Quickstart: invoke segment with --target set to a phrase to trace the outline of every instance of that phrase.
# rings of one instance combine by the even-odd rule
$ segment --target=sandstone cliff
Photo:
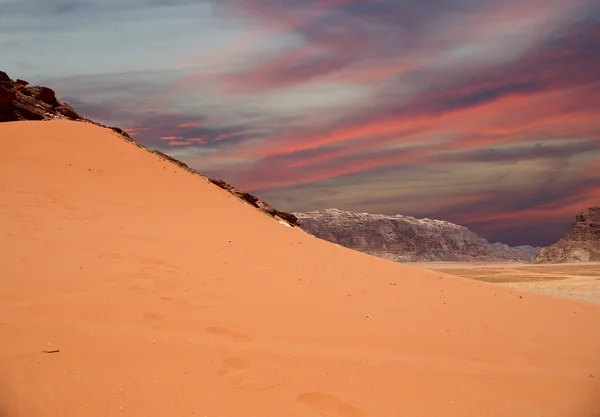
[[[595,262],[600,261],[600,206],[588,208],[576,215],[576,222],[572,224],[567,232],[559,241],[552,245],[541,250],[534,260],[537,263],[555,263],[578,262]]]
[[[58,99],[52,89],[40,86],[29,86],[29,82],[18,79],[14,81],[4,72],[0,71],[0,122],[5,122],[29,120],[50,120],[59,118],[64,119],[77,120],[105,127],[101,124],[82,117],[72,107]],[[296,226],[296,219],[294,215],[276,210],[267,203],[258,199],[256,196],[242,191],[223,181],[204,176],[182,162],[159,151],[147,150],[191,172],[202,176],[211,182],[266,214],[278,220],[284,221],[291,226]],[[127,140],[134,141],[125,131],[117,127],[108,127]],[[142,144],[137,143],[138,146],[145,148]]]
[[[539,249],[530,246],[512,247],[499,243],[492,244],[465,227],[441,220],[421,219],[399,215],[391,216],[343,211],[335,209],[328,209],[305,213],[294,213],[301,228],[317,237],[339,244],[346,247],[398,262],[429,261],[531,261]]]

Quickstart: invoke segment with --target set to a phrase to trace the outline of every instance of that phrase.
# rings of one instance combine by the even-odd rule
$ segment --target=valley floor
[[[428,262],[424,263],[411,263],[411,265],[426,269],[445,273],[462,277],[535,292],[576,299],[600,304],[600,263],[537,264],[527,263],[479,263],[457,262]]]

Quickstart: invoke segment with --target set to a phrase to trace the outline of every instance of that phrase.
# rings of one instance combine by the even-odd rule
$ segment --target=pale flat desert
[[[486,282],[494,283],[508,287],[586,301],[600,304],[600,263],[575,263],[553,264],[513,263],[500,263],[484,262],[480,263],[452,262],[433,262],[429,263],[414,263],[413,266]]]
[[[204,180],[120,138],[115,132],[85,123],[56,120],[49,122],[21,122],[0,124],[0,416],[5,417],[57,416],[214,417],[471,417],[599,417],[600,410],[600,304],[538,294],[390,262],[333,245],[279,223]]]

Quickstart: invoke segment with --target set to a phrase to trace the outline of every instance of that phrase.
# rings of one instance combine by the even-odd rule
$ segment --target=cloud
[[[3,13],[10,16],[21,15],[27,15],[32,17],[41,16],[48,17],[59,15],[80,15],[88,13],[94,13],[107,14],[116,12],[133,11],[151,8],[160,8],[185,6],[199,3],[198,1],[190,0],[105,0],[101,3],[90,0],[3,0],[1,3]]]
[[[351,1],[337,3],[338,7],[294,29],[292,34],[297,40],[292,48],[286,45],[284,51],[265,52],[258,62],[223,78],[224,82],[239,88],[258,90],[292,85],[328,75],[343,68],[347,71],[390,65],[411,67],[415,61],[431,60],[435,65],[439,59],[452,62],[453,58],[468,62],[471,56],[476,63],[480,56],[491,61],[512,58],[536,37],[535,29],[542,25],[552,25],[565,7],[559,2],[541,2],[529,1],[525,7],[519,7],[516,2],[482,2],[478,4],[461,1],[430,1],[421,2],[409,1],[385,1],[373,2]],[[315,7],[320,2],[308,1],[292,3],[241,1],[233,2],[225,0],[222,5],[244,10],[251,17],[262,23],[272,24],[294,13],[305,13]],[[512,6],[513,10],[509,18],[496,23],[490,16],[505,14]],[[478,42],[472,38],[479,35],[483,38]],[[526,20],[518,12],[527,12]],[[571,9],[582,3],[572,2]],[[536,8],[536,3],[543,4],[544,8]],[[467,38],[470,43],[460,41]],[[498,45],[503,48],[489,48]],[[523,24],[515,26],[515,21]],[[509,42],[514,39],[520,42]]]
[[[555,145],[538,142],[530,146],[517,146],[503,149],[491,148],[476,149],[447,153],[441,153],[431,159],[440,162],[471,162],[475,161],[479,162],[498,163],[514,163],[526,160],[549,159],[560,159],[567,160],[573,157],[587,152],[600,151],[600,140],[591,140],[570,140],[566,143]]]
[[[175,156],[200,171],[256,193],[280,209],[298,211],[329,207],[385,213],[398,213],[446,219],[468,225],[491,240],[505,239],[509,243],[548,243],[560,234],[573,214],[584,205],[598,204],[600,174],[593,167],[600,156],[600,8],[594,0],[482,0],[288,0],[234,0],[204,1],[133,0],[98,2],[79,0],[0,0],[2,9],[0,53],[9,57],[9,75],[43,81],[87,117],[129,130],[141,143]]]
[[[300,183],[307,189],[319,189],[324,181],[333,183],[323,194],[328,200],[327,206],[343,204],[344,200],[335,199],[334,192],[347,177],[374,185],[368,178],[375,175],[378,170],[399,165],[416,168],[443,164],[452,165],[451,169],[469,171],[483,163],[491,164],[500,177],[505,170],[502,166],[535,162],[541,172],[577,162],[579,156],[589,154],[598,155],[599,131],[594,121],[600,111],[600,93],[597,75],[600,71],[600,39],[597,20],[565,26],[515,58],[473,71],[454,71],[446,75],[426,66],[385,82],[388,92],[365,103],[358,103],[342,118],[335,118],[330,125],[284,135],[278,134],[239,148],[233,156],[254,158],[249,166],[240,166],[233,172],[216,171],[212,174],[228,177],[239,185],[262,193],[287,209],[294,209],[286,202],[299,200],[288,197]],[[515,191],[521,184],[514,180],[504,195],[498,190],[488,193],[483,188],[476,190],[481,199],[481,211],[474,204],[479,198],[465,198],[470,206],[460,208],[482,222],[471,222],[466,216],[453,218],[494,236],[510,236],[512,243],[523,243],[527,232],[505,232],[517,225],[518,216],[507,220],[498,213],[518,211],[516,207],[508,206],[496,209],[484,203],[500,195],[502,200],[514,199],[532,207],[542,206],[549,194],[535,182],[525,192],[534,198],[529,202],[525,194]],[[593,193],[596,187],[576,187],[576,179],[552,193],[572,210],[578,210],[577,204],[594,202],[584,193]],[[388,198],[385,205],[378,205],[379,211],[406,212],[412,204],[404,202],[411,195],[405,190],[400,198]],[[373,206],[374,196],[362,201],[355,194],[353,208]],[[428,201],[453,213],[451,206],[443,203],[453,196],[443,195],[436,202]],[[275,75],[266,70],[275,61],[259,64],[265,78]],[[408,82],[421,87],[403,94],[403,85]],[[309,193],[307,210],[318,206],[315,197]],[[295,79],[294,83],[311,83],[311,76]],[[426,212],[426,206],[408,214],[420,215]],[[272,82],[277,90],[282,87],[276,76]],[[486,211],[499,214],[496,218],[486,216]],[[554,210],[547,209],[544,216],[553,216]],[[457,184],[455,195],[466,187]],[[292,54],[288,53],[281,62],[287,63]],[[449,178],[437,178],[445,183],[452,184]],[[528,176],[527,168],[515,167]],[[438,210],[436,217],[449,217]],[[394,181],[405,181],[404,177],[398,175]],[[283,79],[289,81],[293,74],[286,74]],[[281,74],[285,73],[286,65],[279,68]],[[576,66],[572,62],[582,62],[586,65]],[[499,228],[498,221],[508,226]],[[267,86],[259,83],[259,90]],[[489,183],[485,187],[497,188]]]
[[[322,146],[329,143],[349,141],[357,137],[402,130],[412,125],[433,123],[445,115],[475,108],[513,96],[520,96],[526,98],[535,94],[597,84],[600,71],[600,24],[591,27],[584,33],[567,34],[565,39],[544,45],[538,50],[534,50],[515,62],[491,68],[473,75],[452,77],[439,74],[430,74],[425,70],[413,77],[415,84],[422,83],[425,88],[403,99],[395,95],[355,110],[343,125],[337,120],[337,126],[318,136],[309,131],[303,135],[295,135],[289,138],[266,138],[272,142],[265,146],[267,153],[287,152],[292,148],[299,150]],[[441,77],[445,80],[433,85],[431,79]],[[579,38],[586,41],[578,44],[572,37]],[[563,59],[564,54],[569,54],[569,59]],[[581,65],[573,65],[573,62],[581,62]],[[598,102],[594,96],[594,105]],[[403,81],[398,81],[401,87]]]

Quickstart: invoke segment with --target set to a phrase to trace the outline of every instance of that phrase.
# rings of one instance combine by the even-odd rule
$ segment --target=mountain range
[[[511,247],[501,243],[491,243],[466,227],[440,220],[424,219],[400,215],[393,216],[345,211],[334,209],[325,209],[306,213],[294,213],[301,228],[319,238],[356,250],[397,262],[448,261],[530,261],[536,256],[540,248],[529,246]]]

